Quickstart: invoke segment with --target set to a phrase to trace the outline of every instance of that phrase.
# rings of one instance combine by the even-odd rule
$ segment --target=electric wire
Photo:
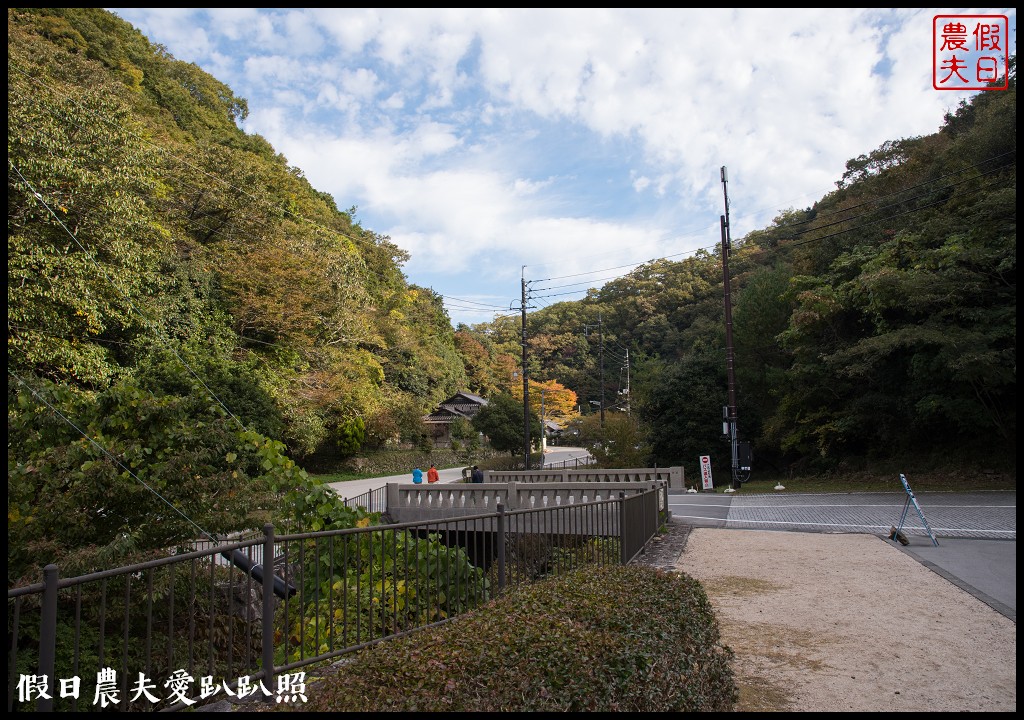
[[[933,195],[938,192],[943,192],[954,188],[965,183],[973,182],[1004,169],[1007,165],[1003,165],[990,170],[952,184],[937,188],[932,189],[928,194],[921,194],[893,204],[874,208],[871,213],[882,212],[894,208],[899,207],[903,204],[909,202]],[[821,230],[839,224],[856,220],[869,214],[865,213],[848,218],[840,219],[810,228],[788,237],[787,239],[795,238],[810,232]]]
[[[876,204],[885,200],[899,196],[911,190],[931,185],[942,180],[973,171],[977,171],[979,167],[1016,153],[1009,151],[991,157],[963,169],[897,190],[848,208],[837,209],[823,215],[818,215],[813,218],[775,227],[769,229],[776,232],[843,213],[846,213],[853,209]],[[697,248],[692,250],[628,264],[536,280],[532,282],[545,282],[576,277],[643,265],[684,255],[694,254],[702,250],[712,251],[721,243],[717,241],[714,245]],[[995,173],[1015,163],[1006,163],[991,170],[985,171],[959,182],[933,189],[931,193],[944,191],[983,176]],[[867,213],[831,222],[827,226],[858,219]],[[876,207],[873,212],[882,211],[897,205],[889,205],[880,208]],[[820,225],[801,232],[796,236],[824,227]],[[919,195],[902,201],[907,202],[927,196]],[[627,273],[601,280],[615,279],[627,275]],[[554,286],[546,289],[554,289],[561,286]],[[575,285],[579,283],[571,283],[567,286]],[[599,282],[595,279],[588,282]]]
[[[37,192],[30,182],[25,179],[20,170],[13,162],[9,160],[9,165],[36,199],[49,213],[57,223],[82,251],[86,257],[100,272],[103,276],[125,300],[129,308],[139,316],[143,322],[157,337],[159,343],[161,340],[158,329],[154,327],[150,320],[138,309],[124,290],[117,284],[84,246],[43,198],[41,194]],[[245,429],[244,424],[237,418],[217,395],[178,353],[171,345],[165,343],[164,348],[169,350],[182,365],[203,387],[207,392],[241,428]]]
[[[218,541],[215,535],[208,532],[187,516],[156,490],[140,478],[126,466],[116,457],[67,417],[13,371],[8,367],[9,374],[32,394],[36,399],[47,407],[56,415],[73,428],[92,445],[101,452],[164,503],[205,537],[217,543]]]
[[[910,214],[948,203],[953,198],[943,198],[933,202],[890,215],[886,217],[868,221],[856,226],[823,236],[811,238],[798,242],[790,243],[789,247],[799,246],[828,239],[872,225],[889,220],[894,217]],[[957,196],[959,198],[998,186],[998,180],[978,188],[970,189]]]
[[[264,206],[275,209],[304,222],[308,223],[316,229],[332,234],[336,234],[349,239],[358,241],[359,239],[338,230],[326,228],[319,224],[297,213],[282,205],[276,205],[256,197],[244,189],[230,183],[218,176],[207,172],[170,153],[166,149],[151,142],[131,132],[138,139],[154,148],[162,154],[173,159],[197,172],[215,180],[225,186],[244,194],[254,201],[261,202]],[[671,254],[655,258],[613,267],[573,274],[547,278],[535,282],[542,282],[594,274],[611,270],[636,267],[641,265],[684,255],[692,254],[704,250],[713,250],[719,243],[713,245],[695,249],[695,250]],[[910,189],[922,187],[942,179],[954,176],[971,168],[967,168],[963,170],[941,176],[919,184],[902,189],[859,205],[834,211],[826,217],[853,209],[868,204],[877,202],[888,197],[893,197]],[[51,89],[48,85],[24,71],[9,63],[9,66],[32,82]],[[814,218],[809,220],[799,221],[790,225],[780,226],[774,230],[801,225],[819,218]],[[1011,153],[1007,152],[982,161],[978,165],[993,161]],[[596,283],[623,277],[628,274],[621,274],[611,278],[599,280],[595,279],[589,282]],[[585,291],[563,293],[556,295],[538,296],[541,297],[552,297],[578,294]],[[98,116],[79,104],[79,108],[84,112],[96,117]],[[822,228],[828,225],[807,229],[805,233]],[[113,122],[102,117],[98,117],[108,123]],[[846,222],[857,218],[846,218]],[[681,237],[686,237],[685,232]],[[836,221],[832,224],[844,221]],[[466,308],[454,308],[464,310]]]
[[[316,230],[332,235],[337,235],[357,242],[364,241],[366,237],[357,237],[333,228],[328,228],[280,204],[274,204],[265,199],[257,197],[245,189],[231,183],[218,175],[207,172],[164,148],[135,133],[129,132],[136,139],[154,149],[163,156],[175,161],[183,166],[247,197],[252,201],[308,224]],[[61,94],[51,86],[9,62],[9,67],[23,76],[29,81],[47,89],[56,94]],[[93,112],[74,99],[64,95],[63,97],[77,106],[81,112],[110,125],[115,122]],[[32,99],[47,104],[36,96]],[[196,190],[201,188],[197,185],[192,185]],[[484,304],[461,300],[474,304]]]

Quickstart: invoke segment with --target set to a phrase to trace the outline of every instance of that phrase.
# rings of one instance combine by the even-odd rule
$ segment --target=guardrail
[[[354,509],[362,506],[368,513],[381,513],[386,511],[387,507],[387,499],[386,488],[380,487],[366,492],[351,498],[344,498],[343,502],[346,506]]]
[[[8,710],[75,711],[92,699],[96,709],[130,711],[177,710],[247,692],[259,692],[267,699],[294,691],[305,674],[293,672],[390,638],[444,622],[501,594],[508,587],[590,564],[626,564],[658,530],[663,487],[628,495],[550,507],[509,509],[502,503],[490,511],[456,518],[277,536],[273,525],[266,525],[261,536],[73,578],[61,578],[55,564],[43,569],[43,582],[8,590],[9,685]],[[265,572],[255,559],[274,556],[274,572]],[[222,560],[238,553],[246,560],[227,565]]]

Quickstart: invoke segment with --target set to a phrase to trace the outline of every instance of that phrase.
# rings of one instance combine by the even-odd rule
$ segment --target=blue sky
[[[681,258],[718,243],[724,204],[720,168],[727,166],[732,239],[766,226],[782,210],[807,207],[835,188],[848,160],[891,140],[934,133],[967,92],[933,89],[933,17],[938,14],[1007,15],[1009,55],[1015,54],[1015,9],[629,9],[111,8],[177,59],[197,64],[249,102],[243,130],[261,135],[343,209],[354,207],[361,226],[389,237],[412,256],[403,269],[409,281],[442,294],[453,324],[486,322],[519,306],[521,277],[530,282],[534,308],[583,297],[586,290],[655,257]]]

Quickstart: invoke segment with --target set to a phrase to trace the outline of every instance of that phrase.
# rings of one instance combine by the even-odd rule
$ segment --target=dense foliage
[[[521,400],[517,401],[510,394],[498,394],[492,398],[486,406],[481,407],[471,420],[473,429],[486,436],[494,449],[514,454],[524,450],[524,428],[528,422],[530,438],[536,440],[542,435],[540,421],[533,412],[527,414]]]
[[[320,682],[303,710],[318,712],[366,711],[469,712],[604,712],[731,711],[738,695],[731,667],[732,651],[721,642],[717,621],[701,585],[687,575],[638,566],[589,567],[520,588],[443,626],[432,628],[364,650],[336,674]]]
[[[420,537],[412,530],[394,531],[383,530],[339,537],[332,543],[305,541],[303,571],[304,588],[299,596],[305,603],[294,602],[282,610],[288,638],[278,649],[277,663],[282,664],[329,652],[333,648],[353,647],[383,637],[410,631],[457,615],[480,604],[490,596],[490,586],[484,570],[473,565],[464,548],[446,546],[437,533]]]
[[[934,136],[890,140],[872,152],[850,160],[834,191],[804,210],[786,209],[768,227],[734,240],[730,255],[735,374],[740,438],[752,440],[757,471],[861,469],[874,462],[899,460],[907,472],[975,466],[1014,472],[1016,329],[1015,59],[1011,59],[1009,91],[979,93],[951,113]],[[531,314],[528,325],[529,376],[539,382],[555,380],[578,393],[582,413],[624,414],[642,423],[648,465],[682,465],[694,476],[700,454],[729,465],[730,447],[722,432],[722,407],[728,403],[725,344],[723,266],[720,247],[680,261],[654,260],[590,293],[583,301],[557,303]],[[509,318],[459,331],[478,339],[495,359],[515,353],[519,341],[517,324]],[[597,435],[587,426],[588,446],[600,451],[611,439],[608,422]]]
[[[516,316],[453,330],[439,295],[408,282],[401,268],[408,255],[387,238],[363,227],[260,137],[240,130],[248,103],[195,65],[179,62],[117,17],[98,8],[8,9],[8,153],[9,581],[48,561],[90,564],[212,533],[255,525],[285,506],[280,520],[321,527],[335,516],[330,495],[301,470],[423,441],[422,416],[459,389],[486,396],[497,420],[483,430],[495,447],[514,455],[522,448],[522,328]],[[1007,92],[981,92],[950,113],[934,136],[894,139],[850,161],[835,190],[807,208],[782,211],[770,226],[734,240],[730,258],[739,430],[755,447],[755,471],[803,467],[831,469],[900,458],[907,473],[943,463],[1015,470],[1015,61]],[[530,414],[566,424],[587,415],[580,437],[608,464],[682,466],[695,477],[699,455],[728,458],[720,410],[727,403],[721,247],[678,261],[654,260],[576,301],[555,303],[529,315],[526,329]],[[465,430],[458,441],[463,452],[475,435]],[[590,416],[604,407],[606,422],[596,426]]]
[[[247,103],[196,66],[177,61],[116,16],[95,7],[8,10],[8,205],[9,539],[15,556],[43,564],[90,545],[106,555],[164,547],[169,541],[252,526],[281,503],[318,492],[293,464],[325,452],[341,457],[414,439],[422,434],[420,417],[462,386],[466,372],[439,295],[409,283],[400,269],[407,255],[388,239],[362,227],[261,139],[238,129]],[[254,457],[250,444],[275,447],[276,458]]]

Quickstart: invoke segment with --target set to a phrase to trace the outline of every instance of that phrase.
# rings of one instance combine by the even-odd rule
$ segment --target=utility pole
[[[524,404],[524,470],[530,470],[530,439],[529,416],[529,388],[527,358],[527,335],[526,326],[527,304],[527,284],[525,280],[525,266],[523,266],[523,275],[521,283],[522,291],[521,299],[522,347],[523,390]]]
[[[541,437],[542,465],[543,468],[543,454],[545,449],[546,443],[545,407],[545,398],[546,388],[541,387],[541,394],[542,398],[541,405],[541,428],[542,432]]]
[[[720,217],[722,241],[722,260],[723,264],[727,375],[728,387],[728,404],[724,414],[731,446],[731,469],[732,489],[737,490],[741,487],[739,470],[737,413],[735,391],[734,352],[733,348],[730,279],[728,260],[731,250],[728,195],[727,190],[727,168],[721,166],[721,179],[723,186],[725,214]]]
[[[604,352],[603,329],[603,319],[601,313],[599,313],[599,324],[600,332],[599,337],[601,345],[600,350],[600,369],[601,391],[600,421],[602,429],[605,427],[605,387],[604,364]]]
[[[601,389],[600,412],[600,421],[603,430],[605,423],[605,394],[604,387],[605,383],[604,372],[604,353],[603,330],[603,316],[599,312],[599,321],[598,326],[600,330],[599,338],[600,344],[600,377]],[[584,333],[587,337],[590,328],[594,325],[584,324]]]
[[[630,397],[630,348],[626,347],[626,417],[632,417],[632,400]]]

